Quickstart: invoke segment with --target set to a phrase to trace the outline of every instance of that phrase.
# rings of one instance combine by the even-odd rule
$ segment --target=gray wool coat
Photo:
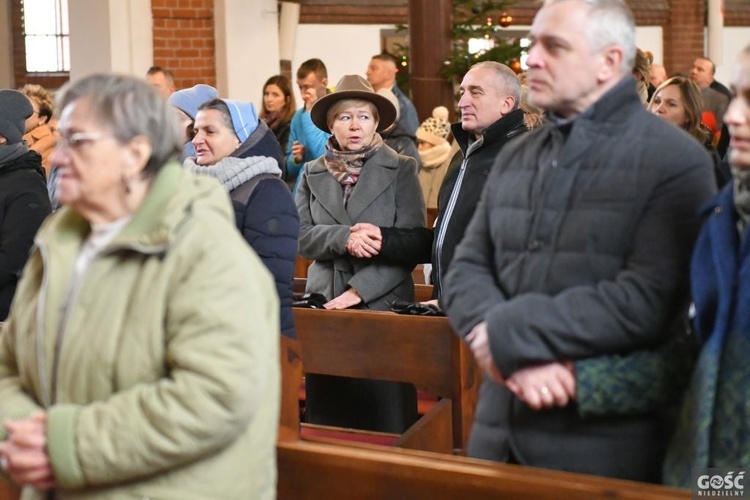
[[[386,300],[413,300],[413,282],[411,276],[411,268],[382,262],[377,259],[362,259],[353,257],[346,252],[345,245],[352,226],[362,221],[378,226],[407,228],[425,226],[425,211],[423,197],[418,180],[415,160],[399,155],[385,144],[365,164],[345,209],[343,202],[343,188],[327,169],[321,157],[305,165],[295,199],[300,216],[300,253],[303,257],[316,260],[308,270],[307,291],[323,294],[329,301],[352,287],[362,296],[364,306],[370,309],[387,310]]]

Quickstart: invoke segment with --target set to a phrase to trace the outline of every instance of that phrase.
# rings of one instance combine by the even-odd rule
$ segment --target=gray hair
[[[474,69],[485,69],[494,71],[497,77],[497,84],[501,92],[507,92],[510,96],[514,98],[514,105],[513,110],[518,109],[521,99],[521,84],[516,73],[506,65],[495,61],[482,61],[471,66],[470,71]]]
[[[143,176],[154,176],[168,160],[181,154],[182,149],[179,129],[173,113],[164,100],[143,80],[128,76],[109,74],[95,74],[65,85],[58,94],[57,108],[60,112],[71,103],[80,99],[86,100],[94,119],[109,130],[120,143],[124,144],[139,136],[147,137],[152,147],[152,152],[143,170]]]
[[[593,50],[598,51],[609,45],[618,45],[623,51],[623,60],[619,68],[623,74],[630,74],[635,62],[636,51],[635,34],[635,21],[631,10],[624,0],[545,0],[544,7],[567,1],[576,1],[587,6],[589,10],[588,15],[589,21],[584,29]]]

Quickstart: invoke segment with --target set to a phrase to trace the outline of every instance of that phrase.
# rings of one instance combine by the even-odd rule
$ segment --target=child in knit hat
[[[456,152],[448,141],[448,137],[451,131],[448,119],[449,115],[448,109],[442,105],[433,109],[431,117],[426,119],[416,131],[419,153],[422,164],[422,169],[419,173],[419,178],[427,208],[437,208],[438,193],[451,159]]]

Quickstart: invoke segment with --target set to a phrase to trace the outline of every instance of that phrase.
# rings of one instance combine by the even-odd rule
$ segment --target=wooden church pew
[[[277,490],[279,500],[299,500],[327,498],[368,499],[400,498],[434,500],[467,498],[472,500],[493,499],[585,499],[661,500],[690,498],[689,491],[633,482],[495,463],[451,455],[354,443],[329,442],[317,439],[313,441],[300,438],[296,396],[303,370],[302,348],[299,341],[281,338],[282,404],[277,452],[278,471]]]
[[[382,312],[347,310],[332,311],[294,308],[294,313],[305,373],[311,373],[412,383],[420,390],[443,398],[403,435],[398,438],[397,445],[408,448],[460,454],[465,445],[471,423],[480,380],[479,372],[472,354],[453,332],[446,317],[421,317]]]

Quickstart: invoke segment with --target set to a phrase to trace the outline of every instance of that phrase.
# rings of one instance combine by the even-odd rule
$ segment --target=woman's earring
[[[124,190],[126,194],[130,194],[131,190],[131,185],[130,180],[123,172],[122,176],[122,180],[124,188]]]

